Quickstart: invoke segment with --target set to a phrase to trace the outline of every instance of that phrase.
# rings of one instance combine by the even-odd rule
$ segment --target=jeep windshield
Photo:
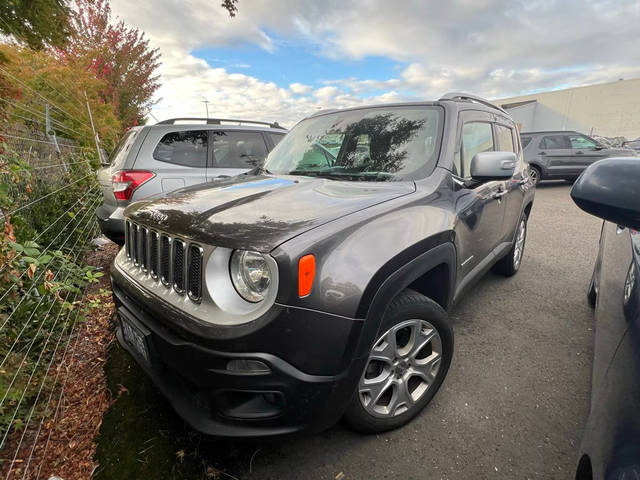
[[[290,131],[268,156],[264,168],[269,174],[313,176],[339,180],[360,181],[389,181],[414,180],[428,176],[436,165],[442,133],[443,109],[436,106],[409,106],[405,107],[380,107],[334,112],[303,120]]]

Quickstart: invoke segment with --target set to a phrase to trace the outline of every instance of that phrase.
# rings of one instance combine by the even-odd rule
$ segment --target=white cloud
[[[422,99],[432,99],[449,90],[467,91],[493,99],[530,91],[640,76],[640,51],[637,47],[637,27],[640,23],[640,3],[632,0],[583,1],[579,0],[459,0],[448,2],[404,2],[391,5],[387,0],[336,1],[288,0],[267,3],[260,0],[241,0],[237,16],[231,19],[216,1],[193,0],[187,4],[182,0],[143,1],[111,0],[114,13],[124,19],[127,24],[141,28],[161,51],[163,64],[160,71],[163,86],[158,95],[162,100],[153,111],[156,117],[203,115],[202,96],[207,98],[212,115],[272,120],[288,125],[320,108],[343,107],[373,102],[405,100],[410,93]],[[323,55],[338,59],[361,59],[367,56],[384,56],[409,64],[393,78],[380,81],[364,78],[325,78],[321,88],[293,82],[286,89],[250,76],[212,67],[189,53],[198,48],[252,44],[263,48],[266,55],[278,48],[268,32],[274,32],[281,37],[302,38],[315,45]]]
[[[313,90],[311,86],[299,83],[296,82],[289,85],[289,89],[294,93],[300,95],[304,95],[309,93]]]

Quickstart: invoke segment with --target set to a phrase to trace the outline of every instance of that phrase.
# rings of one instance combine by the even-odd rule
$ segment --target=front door
[[[569,137],[573,154],[572,159],[571,166],[576,177],[588,166],[592,163],[605,157],[606,155],[606,151],[598,147],[595,141],[581,134],[571,134]]]
[[[476,153],[495,150],[491,119],[487,113],[478,111],[467,111],[463,113],[459,149],[460,160],[459,165],[461,172],[453,179],[456,183],[456,208],[460,221],[456,228],[456,239],[458,255],[458,277],[461,281],[471,273],[481,271],[493,258],[492,252],[500,242],[504,217],[505,203],[502,199],[506,181],[496,181],[478,182],[471,179],[470,174],[471,160]]]

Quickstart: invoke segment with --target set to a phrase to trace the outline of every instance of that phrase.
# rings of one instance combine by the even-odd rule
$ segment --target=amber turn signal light
[[[298,272],[298,287],[299,297],[304,297],[310,294],[313,284],[315,273],[315,257],[311,253],[300,258]]]

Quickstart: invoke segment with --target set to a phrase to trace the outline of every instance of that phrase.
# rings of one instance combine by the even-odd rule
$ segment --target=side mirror
[[[479,152],[472,159],[470,169],[471,177],[475,180],[483,181],[508,179],[512,177],[514,173],[516,164],[516,154],[512,152]]]
[[[604,145],[600,144],[596,144],[595,147],[592,148],[597,151],[600,150],[607,148]]]
[[[571,196],[577,206],[586,212],[603,219],[625,227],[640,230],[640,158],[624,157],[626,158],[610,158],[593,163],[583,172],[575,183],[571,191]]]

